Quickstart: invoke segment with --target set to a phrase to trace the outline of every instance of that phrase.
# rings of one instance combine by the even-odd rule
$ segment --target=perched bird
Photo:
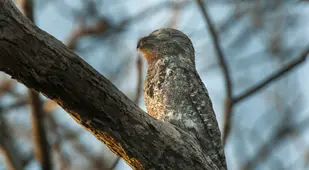
[[[195,53],[192,42],[185,34],[178,30],[169,28],[164,28],[153,31],[150,35],[141,38],[138,42],[137,49],[142,52],[148,64],[148,68],[144,88],[144,96],[148,114],[157,119],[168,122],[192,135],[198,140],[203,151],[206,152],[210,159],[215,165],[215,169],[223,170],[227,170],[224,150],[221,141],[221,135],[213,108],[212,103],[206,88],[200,78],[196,70],[195,61]]]

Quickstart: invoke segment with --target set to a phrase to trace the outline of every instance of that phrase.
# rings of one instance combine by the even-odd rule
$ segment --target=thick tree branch
[[[48,170],[52,170],[51,154],[51,150],[48,142],[46,130],[44,124],[44,117],[43,104],[38,93],[36,91],[29,89],[29,95],[30,105],[32,114],[32,135],[34,147],[34,151],[36,158],[41,164],[41,169]],[[34,23],[34,0],[19,0],[21,6],[23,10],[24,14],[28,19]]]
[[[222,135],[222,141],[225,146],[228,135],[230,131],[231,120],[231,116],[233,108],[233,103],[232,92],[233,88],[232,85],[230,72],[228,68],[228,65],[223,53],[223,50],[220,44],[218,35],[217,34],[214,26],[206,10],[205,4],[204,4],[203,0],[196,0],[197,3],[202,13],[202,14],[212,36],[213,41],[222,70],[225,81],[226,94],[225,105],[224,111],[225,119]]]
[[[123,158],[129,165],[135,169],[156,169],[160,170],[171,169],[196,169],[200,170],[205,169],[210,170],[214,169],[215,165],[211,164],[208,156],[203,153],[197,141],[190,135],[168,123],[153,119],[140,109],[104,77],[60,42],[45,32],[35,26],[20,13],[11,0],[0,0],[0,70],[5,72],[24,84],[28,87],[37,90],[55,101],[67,111],[72,117],[77,122],[103,142],[115,153]]]

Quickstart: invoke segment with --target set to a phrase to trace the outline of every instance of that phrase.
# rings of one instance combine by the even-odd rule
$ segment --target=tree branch
[[[143,65],[142,56],[139,54],[138,53],[136,66],[137,68],[137,82],[136,93],[134,101],[138,106],[140,100],[143,87],[142,88],[143,84],[143,69],[142,71]]]
[[[148,16],[158,12],[159,11],[168,8],[180,8],[190,3],[190,1],[178,2],[177,3],[168,1],[166,2],[160,3],[145,9],[138,13],[138,14],[131,17],[126,18],[117,24],[113,25],[111,21],[104,17],[98,18],[97,22],[93,25],[88,26],[84,24],[80,24],[78,28],[74,31],[72,33],[68,39],[67,42],[67,46],[70,48],[75,50],[77,48],[77,44],[80,39],[86,36],[100,35],[104,35],[104,38],[124,30],[124,28],[134,21],[137,22],[147,17]]]
[[[203,153],[197,141],[190,135],[178,128],[168,123],[156,120],[151,117],[141,110],[112,84],[89,65],[59,41],[34,25],[28,20],[22,16],[11,0],[0,0],[0,70],[10,75],[28,87],[36,90],[55,101],[69,113],[75,121],[81,125],[109,147],[115,153],[123,158],[133,169],[156,169],[160,170],[171,169],[213,170],[216,165],[211,164],[209,156]]]
[[[5,80],[1,82],[0,87],[0,97],[2,97],[5,93],[10,92],[11,92],[15,85],[14,84],[11,80]]]
[[[121,159],[120,158],[119,156],[117,159],[116,157],[116,159],[112,165],[110,169],[109,167],[110,170],[115,170],[116,167]]]
[[[309,53],[309,45],[308,45],[296,60],[293,61],[288,64],[287,65],[276,72],[272,74],[263,80],[261,82],[246,90],[236,97],[234,97],[233,102],[236,103],[243,101],[243,99],[244,99],[254,94],[262,89],[268,85],[281,77],[287,73],[292,70],[305,61]]]
[[[226,94],[225,105],[224,113],[225,117],[224,128],[223,127],[222,138],[223,143],[225,146],[227,138],[230,131],[231,117],[232,112],[233,108],[233,104],[232,91],[233,90],[232,86],[231,77],[227,62],[224,57],[223,50],[220,44],[218,35],[217,34],[214,26],[206,10],[205,4],[204,4],[203,0],[196,0],[197,3],[201,11],[205,21],[205,23],[207,23],[209,30],[212,36],[213,41],[222,70],[225,81]]]
[[[32,90],[29,89],[29,95],[30,105],[32,113],[32,135],[34,146],[34,151],[36,159],[41,163],[41,165],[42,169],[47,170],[52,170],[51,153],[51,149],[48,142],[47,136],[47,132],[45,128],[44,121],[44,117],[43,104],[38,93],[36,91]]]
[[[94,24],[96,25],[91,26],[79,25],[77,29],[74,31],[72,33],[69,38],[67,42],[67,46],[72,49],[74,50],[76,49],[76,45],[78,41],[81,38],[85,36],[87,36],[101,34],[105,33],[107,30],[111,29],[111,27],[109,23],[111,21],[109,21],[105,18],[101,18]]]
[[[31,110],[32,114],[32,135],[34,147],[34,151],[36,158],[40,163],[41,164],[41,168],[45,170],[52,170],[51,154],[51,150],[48,141],[47,136],[47,132],[44,125],[44,117],[43,104],[38,93],[36,91],[29,89],[28,94],[29,92],[29,97]],[[35,23],[34,18],[34,10],[33,8],[34,4],[34,0],[19,0],[25,16],[33,23]]]
[[[303,131],[307,130],[309,118],[306,118],[295,124],[285,124],[278,128],[270,137],[258,150],[243,166],[241,169],[246,170],[250,170],[255,168],[258,163],[264,160],[268,160],[267,159],[271,153],[272,154],[276,148],[280,146],[280,142],[284,141],[287,137],[289,137],[293,135],[296,136],[300,136]]]
[[[8,131],[8,127],[1,113],[0,114],[0,151],[2,151],[4,155],[5,162],[7,163],[8,170],[23,170],[23,164],[21,156],[15,147],[14,144],[11,134]]]
[[[287,73],[293,69],[298,65],[304,61],[308,55],[309,51],[309,46],[304,50],[296,60],[288,64],[277,72],[264,79],[264,80],[243,92],[235,97],[233,97],[232,86],[231,78],[229,68],[228,70],[228,65],[224,57],[222,48],[220,44],[218,36],[209,16],[207,13],[203,0],[196,0],[198,5],[200,8],[204,18],[208,26],[212,36],[219,61],[222,68],[223,74],[226,84],[227,96],[225,100],[225,109],[224,111],[225,115],[225,119],[223,131],[223,143],[225,144],[230,131],[231,120],[231,116],[234,106],[238,103],[242,101],[246,98],[254,94],[262,89],[271,83]]]

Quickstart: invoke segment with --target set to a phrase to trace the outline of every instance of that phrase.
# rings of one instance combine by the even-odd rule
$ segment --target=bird
[[[161,28],[154,31],[148,35],[139,39],[137,45],[137,50],[141,52],[146,60],[148,66],[146,76],[144,83],[144,100],[148,114],[155,119],[168,122],[195,137],[199,143],[202,149],[209,157],[216,167],[213,169],[223,170],[227,170],[226,160],[222,143],[220,130],[209,94],[196,69],[195,56],[195,51],[192,43],[188,36],[176,29],[170,28]]]

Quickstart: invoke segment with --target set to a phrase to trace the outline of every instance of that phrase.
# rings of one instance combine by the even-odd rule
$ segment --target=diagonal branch
[[[139,108],[113,85],[111,82],[101,75],[88,64],[59,41],[54,38],[31,23],[20,13],[11,0],[1,0],[0,3],[0,44],[0,70],[10,75],[28,87],[39,91],[56,102],[67,111],[74,120],[103,142],[115,153],[123,158],[129,165],[135,169],[152,169],[165,170],[169,169],[216,170],[215,166],[210,160],[209,156],[203,153],[198,142],[190,135],[178,128],[168,123],[156,120],[149,116]]]
[[[264,160],[268,160],[267,159],[271,153],[272,154],[276,148],[280,146],[280,141],[282,144],[282,141],[289,137],[293,135],[295,137],[300,136],[303,131],[307,130],[309,119],[309,118],[306,118],[295,124],[293,124],[283,125],[272,134],[269,140],[266,141],[250,159],[246,162],[245,163],[241,169],[246,170],[250,170],[255,168],[258,163]]]
[[[224,111],[225,115],[225,119],[223,131],[223,143],[225,144],[230,131],[231,120],[231,116],[234,106],[248,97],[254,94],[281,77],[287,73],[292,70],[297,66],[305,61],[308,55],[309,51],[309,46],[305,48],[305,49],[296,60],[288,64],[284,67],[278,71],[272,74],[259,83],[248,89],[239,95],[233,98],[232,85],[231,78],[229,68],[228,70],[228,65],[224,57],[222,48],[220,44],[218,36],[209,16],[207,13],[203,0],[196,0],[198,5],[199,6],[213,38],[214,44],[220,64],[222,68],[223,74],[226,84],[225,84],[227,92],[227,96],[225,102],[225,109]]]
[[[206,10],[205,4],[204,4],[203,0],[196,0],[197,3],[202,13],[202,14],[212,36],[213,41],[222,70],[225,81],[226,94],[225,105],[225,112],[224,110],[225,119],[223,131],[222,135],[223,141],[222,139],[224,146],[226,143],[227,137],[230,131],[231,117],[233,106],[232,90],[233,90],[232,86],[231,77],[227,62],[225,59],[223,52],[223,49],[220,44],[218,34],[217,34],[214,26]]]
[[[254,94],[262,89],[268,85],[281,77],[294,69],[306,60],[309,53],[309,44],[303,51],[297,59],[291,62],[276,72],[272,74],[263,80],[261,82],[246,90],[239,95],[235,97],[234,96],[233,102],[236,103],[243,101],[243,99],[244,99]]]

